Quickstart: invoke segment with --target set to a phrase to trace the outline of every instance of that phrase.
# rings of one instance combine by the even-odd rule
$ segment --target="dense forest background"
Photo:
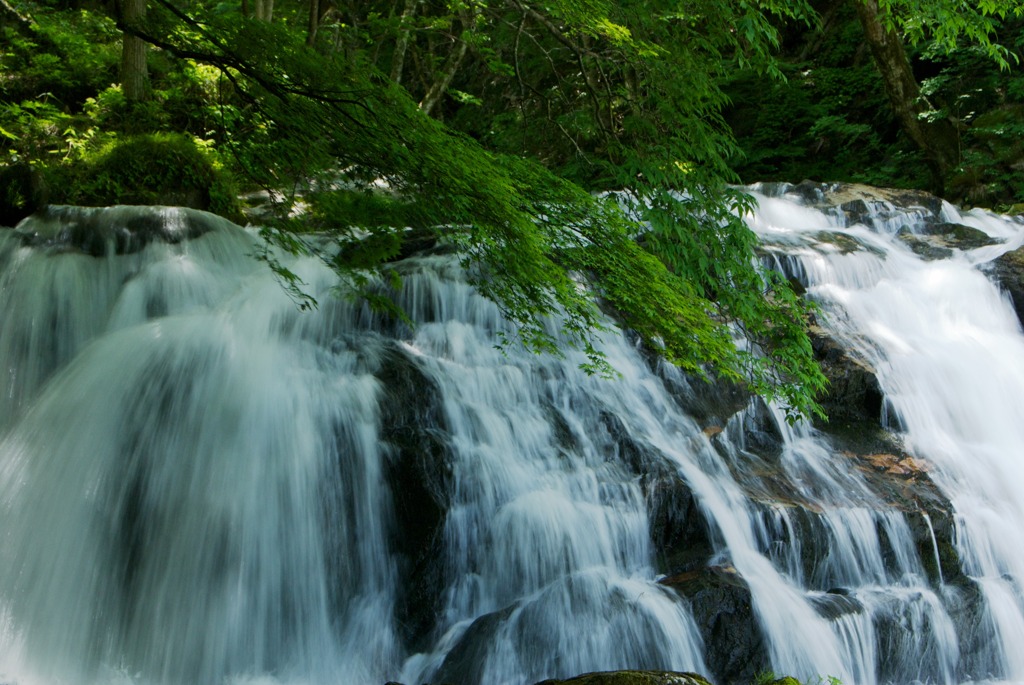
[[[1013,3],[980,3],[977,14],[959,18],[964,23],[984,19],[973,31],[937,36],[907,22],[894,24],[919,91],[906,94],[924,124],[947,123],[953,149],[938,175],[929,172],[929,153],[900,123],[854,0],[778,3],[630,3],[618,18],[600,3],[432,3],[419,0],[337,4],[330,0],[237,3],[180,3],[179,18],[197,34],[222,30],[217,21],[263,21],[320,52],[340,51],[364,69],[375,68],[403,87],[426,113],[497,151],[528,155],[587,187],[621,187],[623,178],[598,162],[623,162],[611,148],[634,142],[620,139],[658,133],[634,130],[623,103],[634,108],[645,97],[642,71],[659,58],[670,64],[663,90],[690,88],[670,106],[691,108],[702,117],[722,115],[734,140],[698,140],[716,130],[714,124],[692,134],[690,144],[716,145],[735,181],[843,181],[936,190],[955,202],[1006,209],[1024,201],[1022,134],[1024,82],[1019,60],[1024,44],[1024,22]],[[253,122],[245,119],[253,104],[230,73],[231,63],[180,41],[166,17],[149,20],[150,36],[121,38],[127,22],[145,26],[146,2],[35,2],[4,0],[0,13],[4,49],[0,57],[0,130],[6,163],[28,161],[46,170],[92,161],[120,135],[184,134],[242,189],[268,179],[250,178],[245,163],[226,150]],[[702,43],[687,56],[664,46],[663,36],[641,34],[671,22],[688,23],[686,37]],[[87,201],[104,193],[99,188],[79,188],[65,199]],[[231,197],[214,197],[213,208],[230,212]],[[249,52],[275,37],[250,35]],[[893,19],[916,10],[892,4]],[[310,159],[295,163],[310,172],[316,164]],[[174,14],[174,2],[154,8]],[[248,59],[243,49],[233,59]]]
[[[399,256],[442,237],[463,254],[477,284],[520,327],[522,342],[539,351],[556,351],[566,339],[588,351],[594,372],[612,373],[593,342],[607,310],[671,360],[690,370],[747,382],[757,392],[780,399],[797,415],[819,411],[813,397],[823,386],[804,327],[810,311],[781,276],[756,268],[754,237],[739,218],[750,201],[734,184],[770,180],[848,181],[931,190],[957,202],[1011,211],[1024,202],[1024,80],[1018,60],[1024,45],[1024,4],[1016,0],[814,0],[707,0],[609,3],[601,0],[395,0],[357,3],[328,0],[41,0],[0,0],[0,182],[5,226],[42,204],[178,204],[207,209],[241,222],[258,202],[266,258],[303,308],[316,304],[274,256],[276,250],[315,252],[380,308],[390,306],[369,275]],[[330,251],[306,239],[313,234],[332,238]],[[545,321],[554,312],[564,321],[557,333]],[[753,346],[735,348],[737,326]]]

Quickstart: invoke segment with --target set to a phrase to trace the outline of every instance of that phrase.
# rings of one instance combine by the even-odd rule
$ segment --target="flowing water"
[[[24,685],[276,683],[529,683],[596,670],[651,668],[733,675],[762,670],[862,684],[1024,679],[1024,605],[1017,579],[1024,578],[1024,402],[1024,340],[1011,306],[978,267],[1024,241],[1024,224],[946,207],[944,220],[975,226],[1001,242],[924,262],[896,234],[921,223],[921,213],[872,204],[856,226],[840,213],[814,210],[783,188],[754,188],[762,209],[750,219],[772,258],[803,281],[835,338],[873,366],[886,397],[884,412],[951,504],[958,569],[940,561],[942,534],[921,545],[922,515],[886,498],[826,436],[754,401],[713,418],[692,411],[703,390],[617,333],[604,336],[601,347],[622,378],[589,378],[573,352],[557,359],[494,346],[500,332],[515,336],[496,308],[467,285],[455,257],[438,252],[396,264],[403,281],[396,298],[415,325],[395,321],[344,296],[332,274],[313,258],[289,264],[322,303],[317,311],[303,313],[258,260],[251,235],[210,215],[177,209],[60,209],[0,233],[0,610],[0,683]],[[689,593],[665,573],[702,574],[707,568],[727,577],[747,603],[752,647],[727,665],[717,642],[731,636],[708,632],[706,595]],[[703,530],[704,556],[680,565],[664,550],[666,488],[695,506],[667,510],[669,521]],[[755,445],[762,434],[774,436],[768,451]]]

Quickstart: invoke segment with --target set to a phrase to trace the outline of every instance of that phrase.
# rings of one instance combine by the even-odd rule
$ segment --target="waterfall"
[[[940,221],[974,227],[993,243],[924,260],[907,246],[929,210],[866,202],[858,215],[824,208],[784,186],[751,188],[761,207],[749,221],[763,239],[765,258],[802,281],[832,339],[875,372],[885,414],[906,453],[852,453],[826,426],[788,425],[782,412],[725,385],[707,386],[658,361],[629,335],[612,330],[598,344],[620,378],[588,377],[579,352],[546,357],[495,343],[516,330],[467,283],[456,256],[439,249],[392,264],[402,285],[370,284],[405,309],[407,323],[347,295],[334,274],[312,257],[287,262],[321,306],[302,312],[261,261],[252,233],[200,211],[165,208],[53,208],[0,233],[0,356],[5,374],[0,406],[0,683],[23,685],[130,683],[142,685],[428,683],[525,685],[595,670],[656,669],[704,672],[720,683],[747,682],[760,671],[861,684],[1024,680],[1024,601],[1017,578],[1024,578],[1024,476],[1015,447],[1023,444],[1024,344],[1015,313],[981,267],[1024,241],[1024,224],[943,206]],[[884,480],[909,463],[915,470],[901,480]]]

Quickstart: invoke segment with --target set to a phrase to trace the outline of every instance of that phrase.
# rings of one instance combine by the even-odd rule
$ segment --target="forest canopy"
[[[238,218],[237,190],[265,189],[278,206],[261,230],[268,244],[294,252],[313,250],[308,234],[329,235],[338,249],[318,254],[357,287],[368,283],[368,275],[427,239],[455,245],[476,283],[517,324],[522,344],[556,354],[564,338],[586,351],[593,371],[611,372],[595,344],[607,312],[667,358],[690,371],[740,381],[798,414],[813,413],[824,382],[806,332],[808,308],[781,276],[758,266],[754,238],[741,219],[750,199],[734,186],[745,140],[736,138],[728,118],[756,99],[729,100],[744,78],[785,88],[787,37],[825,29],[817,8],[804,1],[695,0],[687,3],[556,0],[333,2],[122,0],[117,5],[0,0],[4,35],[1,128],[10,164],[28,164],[62,194],[50,201],[93,203],[150,201],[152,186],[195,182],[207,208]],[[1020,16],[1020,4],[988,2],[972,7],[865,1],[876,13],[859,21],[899,50],[874,56],[883,77],[885,59],[908,59],[901,37],[947,55],[969,40],[1010,69],[1016,53],[997,45],[1002,23]],[[960,164],[961,154],[922,148],[909,147],[939,186]],[[266,255],[304,307],[315,303],[267,249]],[[944,141],[951,125],[947,116],[933,116],[925,141]],[[925,120],[920,96],[911,103],[910,122]],[[564,321],[558,334],[545,324],[552,315]],[[735,345],[741,331],[752,346]],[[382,307],[388,299],[366,291]]]

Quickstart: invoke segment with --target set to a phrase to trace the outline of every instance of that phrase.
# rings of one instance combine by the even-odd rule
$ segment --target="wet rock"
[[[620,417],[610,412],[602,411],[599,416],[599,427],[605,431],[603,442],[608,448],[608,458],[623,464],[632,472],[641,477],[646,477],[652,474],[667,474],[673,471],[664,462],[663,455],[633,437]],[[564,420],[558,412],[552,411],[550,415],[557,418],[554,422],[555,434],[562,449],[571,452],[574,448],[575,437],[572,430],[565,424]]]
[[[841,254],[845,255],[864,250],[871,250],[877,253],[877,249],[868,246],[855,237],[845,233],[830,231],[819,231],[813,237],[820,243],[824,243],[830,245]]]
[[[956,582],[943,587],[941,597],[952,622],[956,625],[959,650],[961,658],[957,668],[956,682],[964,682],[988,678],[994,673],[1002,672],[1003,657],[998,647],[998,640],[994,634],[989,609],[982,590],[976,580],[963,576]]]
[[[710,685],[709,681],[702,676],[692,673],[660,671],[614,671],[592,673],[586,674],[563,680],[544,680],[536,685]]]
[[[677,381],[674,393],[687,413],[704,426],[711,425],[721,427],[735,414],[747,407],[751,399],[751,394],[743,385],[719,379],[704,380],[691,378],[686,380],[686,388],[681,381]]]
[[[224,219],[203,211],[174,207],[150,207],[118,206],[106,208],[93,208],[52,205],[38,212],[15,229],[23,245],[61,251],[75,251],[97,257],[136,253],[152,242],[177,243],[197,238],[213,230],[240,229]]]
[[[968,250],[993,245],[999,242],[979,229],[961,224],[948,222],[942,222],[925,226],[921,230],[922,234],[943,239],[946,244],[961,250]]]
[[[818,614],[829,621],[833,621],[849,615],[859,614],[864,611],[863,605],[846,591],[841,589],[832,589],[825,593],[811,596],[810,600]]]
[[[959,584],[966,581],[956,546],[956,533],[953,515],[949,508],[944,509],[937,506],[922,506],[921,510],[907,513],[907,521],[914,539],[918,556],[927,575],[928,582],[934,587],[940,587],[950,584]]]
[[[1024,247],[1003,254],[993,261],[988,268],[991,275],[1009,295],[1019,320],[1024,324]]]
[[[483,671],[495,636],[501,626],[513,612],[513,606],[506,609],[479,617],[469,626],[447,655],[432,680],[445,685],[475,685],[483,683]]]
[[[714,566],[664,578],[661,582],[689,600],[694,619],[701,633],[706,648],[705,659],[712,670],[713,679],[719,683],[748,683],[770,663],[768,648],[753,609],[750,588],[732,566]]]
[[[826,186],[823,190],[823,204],[839,207],[853,223],[863,223],[878,215],[880,209],[883,219],[886,214],[885,205],[901,207],[903,212],[907,208],[920,208],[925,214],[937,217],[942,209],[942,199],[927,192],[916,190],[874,187],[858,184],[838,183]]]
[[[449,501],[451,466],[439,390],[417,367],[414,360],[396,346],[387,351],[376,374],[384,389],[381,405],[381,436],[390,457],[385,465],[385,477],[391,492],[396,520],[392,530],[392,545],[403,581],[396,607],[396,615],[408,641],[418,648],[428,638],[441,603],[440,594],[445,586],[442,562],[442,532]]]
[[[828,418],[828,423],[818,425],[826,431],[831,427],[840,427],[845,423],[868,421],[877,423],[881,417],[883,402],[883,394],[878,382],[875,370],[866,362],[851,355],[836,341],[816,326],[811,328],[811,340],[815,356],[829,382],[827,390],[820,403]]]
[[[658,568],[661,572],[672,575],[688,572],[703,568],[714,553],[712,529],[687,483],[677,475],[665,473],[655,478],[649,478],[645,485],[648,503],[651,538],[658,560]]]
[[[927,261],[933,261],[950,258],[954,252],[952,248],[935,242],[927,237],[905,231],[899,234],[899,239],[909,247],[913,252]]]
[[[906,229],[901,230],[898,236],[913,251],[926,260],[944,259],[950,257],[955,250],[968,250],[995,244],[997,241],[978,229],[960,224],[945,222],[922,225],[919,230],[912,232]]]
[[[824,202],[825,198],[825,193],[833,186],[830,184],[825,184],[808,180],[804,180],[797,184],[792,186],[783,183],[782,191],[788,194],[794,194],[800,196],[806,203],[814,205]]]
[[[634,337],[634,341],[639,347],[653,373],[659,377],[667,389],[686,414],[692,417],[702,426],[712,425],[722,427],[730,418],[750,404],[752,394],[743,384],[732,382],[716,377],[712,370],[706,378],[700,378],[684,372],[668,363],[656,352],[641,345],[640,340]]]

